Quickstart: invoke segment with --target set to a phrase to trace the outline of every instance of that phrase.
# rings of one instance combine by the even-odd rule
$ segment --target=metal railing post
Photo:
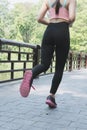
[[[69,54],[69,71],[72,71],[72,63],[73,55],[71,51]]]
[[[33,48],[33,67],[37,65],[38,63],[39,65],[40,53],[40,46],[38,44],[37,46],[34,50]]]
[[[86,69],[87,67],[87,55],[85,55],[85,65],[84,65]]]
[[[82,53],[78,54],[78,59],[77,57],[78,63],[78,69],[82,68],[81,67],[81,54]]]

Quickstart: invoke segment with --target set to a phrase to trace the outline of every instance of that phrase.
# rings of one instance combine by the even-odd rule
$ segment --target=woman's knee
[[[48,70],[50,65],[48,64],[42,64],[44,69],[44,72]]]

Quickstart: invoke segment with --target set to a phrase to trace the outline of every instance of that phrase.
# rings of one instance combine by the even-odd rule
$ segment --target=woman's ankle
[[[54,99],[55,98],[55,94],[50,93],[50,97],[51,95]]]

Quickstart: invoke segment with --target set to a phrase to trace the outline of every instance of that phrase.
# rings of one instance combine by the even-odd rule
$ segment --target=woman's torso
[[[55,23],[62,22],[66,21],[64,22],[68,22],[69,20],[69,11],[68,10],[69,0],[60,0],[61,7],[59,8],[59,12],[57,15],[55,12],[56,0],[47,0],[48,4],[48,9],[50,22]]]

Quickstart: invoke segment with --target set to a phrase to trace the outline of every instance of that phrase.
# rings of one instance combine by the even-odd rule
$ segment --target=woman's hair
[[[60,0],[56,0],[56,4],[55,13],[58,14],[59,10],[60,6],[61,8]]]

